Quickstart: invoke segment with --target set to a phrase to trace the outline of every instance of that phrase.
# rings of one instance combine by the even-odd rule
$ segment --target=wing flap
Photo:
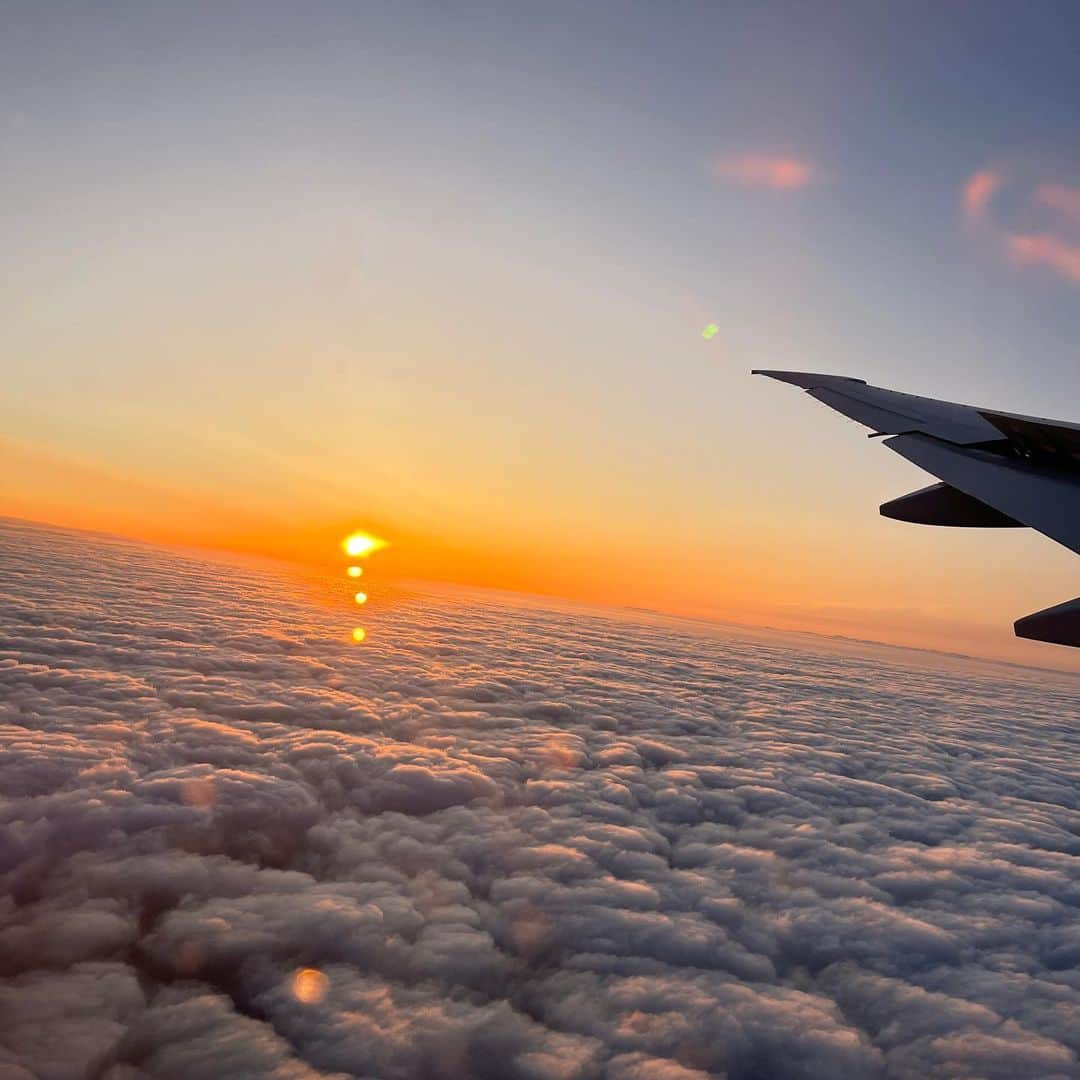
[[[1037,458],[1065,469],[1080,469],[1080,426],[984,410],[981,414],[1008,438],[1009,442],[1026,457]]]
[[[885,444],[909,461],[970,496],[1010,517],[1043,533],[1080,555],[1080,487],[1072,476],[1044,469],[1035,469],[1022,462],[976,449],[957,447],[920,434],[905,434],[886,439]]]

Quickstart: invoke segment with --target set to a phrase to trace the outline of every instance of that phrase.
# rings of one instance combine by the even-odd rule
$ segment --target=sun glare
[[[363,558],[378,550],[387,546],[387,542],[381,539],[359,530],[345,538],[343,545],[346,554],[355,558]]]
[[[300,1001],[306,1004],[314,1004],[320,1002],[325,996],[328,985],[328,979],[321,971],[311,968],[303,968],[295,972],[292,982],[292,990],[295,997]]]
[[[342,548],[350,558],[361,559],[387,546],[387,541],[362,531],[356,531],[345,538],[342,542]],[[363,567],[354,564],[346,567],[345,572],[349,578],[360,578],[363,574]],[[367,630],[362,627],[355,627],[351,635],[353,642],[360,643],[367,638]],[[356,591],[353,597],[356,604],[363,605],[368,602],[368,594],[363,591]]]

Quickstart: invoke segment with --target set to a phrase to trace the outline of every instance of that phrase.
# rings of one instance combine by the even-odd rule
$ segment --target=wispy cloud
[[[717,162],[715,171],[719,177],[747,186],[764,188],[776,191],[792,191],[804,188],[815,180],[818,172],[811,163],[801,158],[751,155],[720,158]]]
[[[1074,283],[1080,284],[1080,246],[1070,244],[1056,236],[1047,234],[1036,235],[1013,235],[1008,238],[1009,253],[1015,261],[1024,265],[1042,265],[1050,268]]]
[[[1015,184],[1017,180],[994,167],[973,172],[961,188],[961,198],[964,214],[969,221],[978,222],[985,221],[993,235],[1003,246],[1013,264],[1022,267],[1045,267],[1074,284],[1080,285],[1080,243],[1069,235],[1080,222],[1080,187],[1051,182],[1041,182],[1028,188],[1028,205],[1048,209],[1059,215],[1059,223],[1062,227],[1039,233],[1012,231],[1006,223],[988,220],[989,205],[999,190],[1008,184]]]
[[[991,199],[1002,183],[1002,176],[997,170],[988,169],[978,171],[972,174],[965,183],[962,189],[962,202],[966,216],[973,220],[981,219],[984,215]]]
[[[1057,184],[1040,184],[1033,195],[1035,203],[1056,211],[1071,220],[1080,223],[1080,188]]]

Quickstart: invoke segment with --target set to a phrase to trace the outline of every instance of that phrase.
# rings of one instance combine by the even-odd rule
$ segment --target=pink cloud
[[[1074,283],[1080,284],[1080,246],[1072,245],[1055,236],[1054,235],[1012,235],[1008,240],[1010,254],[1014,260],[1024,265],[1042,265],[1047,266]]]
[[[1076,222],[1080,222],[1080,188],[1063,185],[1047,184],[1042,184],[1035,190],[1034,201],[1043,206],[1054,210]]]
[[[1001,184],[1002,180],[1001,174],[995,170],[981,170],[972,174],[965,183],[962,190],[962,200],[964,209],[967,216],[972,219],[982,218],[992,197]]]
[[[798,158],[747,155],[720,159],[716,165],[717,176],[748,186],[765,188],[776,191],[789,191],[803,189],[815,179],[816,171],[812,163]]]

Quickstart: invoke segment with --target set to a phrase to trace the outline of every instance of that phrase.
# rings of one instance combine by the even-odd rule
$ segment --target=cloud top
[[[1075,1077],[1079,1044],[1076,680],[942,659],[915,670],[903,654],[827,645],[794,651],[784,641],[465,599],[386,596],[374,608],[365,645],[351,645],[347,592],[338,610],[288,578],[65,533],[0,522],[0,1072],[15,1077],[417,1077],[534,1080],[696,1080],[700,1078]]]

